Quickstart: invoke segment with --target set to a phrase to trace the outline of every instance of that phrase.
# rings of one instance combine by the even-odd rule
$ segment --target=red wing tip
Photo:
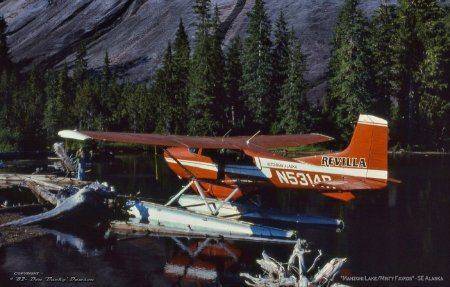
[[[398,179],[392,178],[388,178],[387,181],[390,182],[398,184],[402,183],[402,181]]]
[[[332,137],[330,137],[330,136],[319,133],[313,133],[311,134],[316,135],[327,138],[328,141],[332,141],[336,139]]]

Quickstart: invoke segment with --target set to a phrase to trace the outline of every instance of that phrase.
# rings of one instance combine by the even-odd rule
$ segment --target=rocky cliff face
[[[195,30],[195,17],[192,10],[194,0],[75,0],[71,1],[59,0],[0,0],[0,13],[8,23],[8,40],[13,61],[20,64],[24,69],[29,69],[32,64],[48,67],[60,67],[65,62],[72,67],[74,58],[74,52],[83,38],[87,43],[89,68],[96,72],[102,67],[105,51],[108,51],[113,68],[122,79],[130,81],[147,81],[159,65],[167,42],[174,39],[179,20],[181,17],[193,42]],[[321,95],[324,87],[324,80],[330,53],[330,43],[339,10],[344,0],[265,0],[268,14],[274,22],[280,10],[285,12],[287,22],[294,30],[302,42],[304,52],[307,57],[307,71],[306,78],[316,86],[313,94]],[[254,0],[212,0],[214,6],[216,2],[220,10],[225,35],[224,46],[228,44],[232,38],[238,35],[244,38],[248,20],[247,15],[254,4]],[[364,0],[360,7],[369,15],[378,7],[380,0]]]

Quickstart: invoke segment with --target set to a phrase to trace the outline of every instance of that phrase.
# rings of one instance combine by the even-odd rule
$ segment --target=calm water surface
[[[321,249],[324,255],[319,263],[324,264],[333,257],[345,257],[349,259],[342,273],[357,282],[341,281],[351,286],[450,286],[449,207],[450,166],[448,157],[412,157],[390,158],[390,176],[403,180],[402,184],[389,186],[386,190],[359,193],[357,199],[349,203],[342,203],[313,193],[282,190],[277,193],[266,194],[264,199],[267,205],[272,205],[287,211],[342,218],[347,226],[341,233],[330,229],[298,228],[300,236],[308,241],[313,250]],[[125,240],[104,239],[103,234],[81,232],[75,229],[70,232],[51,230],[49,235],[25,241],[15,245],[0,249],[0,286],[243,286],[243,282],[239,277],[239,272],[259,273],[255,260],[259,258],[264,249],[270,256],[285,262],[291,253],[292,245],[248,242],[162,237],[148,237]],[[159,157],[156,164],[152,155],[117,156],[113,162],[92,165],[90,177],[111,183],[121,193],[138,195],[158,199],[166,199],[181,186],[181,182],[165,166]],[[28,282],[13,282],[14,272],[37,272],[36,279],[44,282],[30,282],[32,276],[27,276]],[[88,281],[89,282],[61,283],[57,280],[72,280]],[[393,276],[398,278],[390,281],[377,276]],[[444,281],[418,281],[434,279],[442,277]],[[307,257],[309,265],[315,257]],[[366,281],[376,276],[376,281]]]

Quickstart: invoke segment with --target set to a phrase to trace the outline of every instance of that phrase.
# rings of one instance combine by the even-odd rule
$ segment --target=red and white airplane
[[[149,134],[63,130],[59,132],[60,137],[81,140],[91,139],[116,142],[156,145],[163,147],[166,163],[180,178],[189,180],[189,184],[179,192],[175,199],[191,186],[205,201],[207,197],[226,201],[233,200],[257,191],[265,186],[273,186],[281,188],[314,190],[325,196],[345,201],[354,199],[354,191],[362,190],[383,189],[389,181],[398,182],[388,178],[388,161],[387,157],[388,125],[386,120],[370,115],[360,115],[350,143],[346,149],[340,152],[295,158],[288,158],[272,153],[269,148],[298,146],[330,141],[331,137],[318,134],[286,135],[255,135],[251,137],[207,137]]]

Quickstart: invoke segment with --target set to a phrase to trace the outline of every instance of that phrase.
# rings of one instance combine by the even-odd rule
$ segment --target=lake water
[[[403,183],[391,185],[385,190],[358,193],[355,201],[344,203],[310,192],[281,190],[275,193],[265,195],[265,202],[286,211],[340,218],[345,221],[345,229],[339,233],[332,229],[298,227],[300,237],[308,241],[313,252],[307,259],[307,265],[312,263],[317,249],[321,249],[324,254],[318,266],[322,266],[333,257],[345,257],[349,259],[341,273],[341,282],[354,286],[450,286],[450,269],[449,200],[450,170],[449,157],[416,156],[390,158],[390,177],[401,179]],[[260,273],[255,260],[260,258],[263,250],[276,259],[286,262],[292,250],[292,244],[284,244],[161,237],[152,236],[126,240],[105,239],[103,234],[78,231],[65,232],[53,230],[51,234],[22,242],[18,244],[0,249],[0,286],[244,286],[238,272]],[[117,156],[113,162],[94,164],[91,168],[90,176],[111,183],[119,192],[165,200],[183,184],[165,166],[160,157],[155,163],[153,154],[137,155]],[[26,277],[27,282],[16,282]]]

